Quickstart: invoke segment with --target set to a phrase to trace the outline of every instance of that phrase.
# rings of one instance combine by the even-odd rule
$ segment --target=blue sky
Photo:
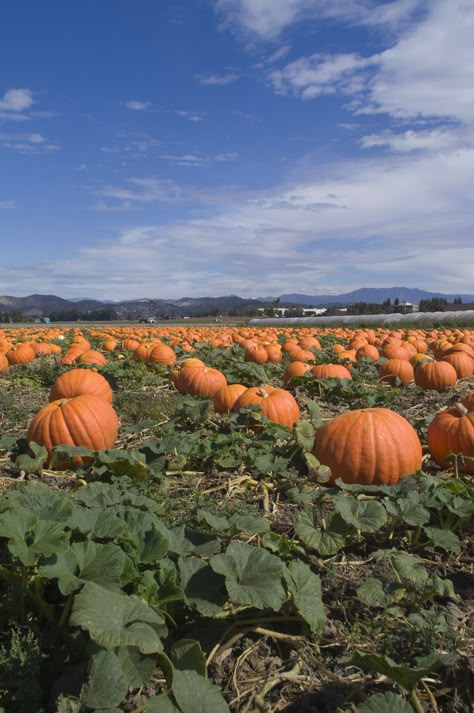
[[[365,286],[403,285],[453,293],[474,291],[474,6],[471,0],[124,0],[47,1],[16,0],[3,8],[0,36],[0,294],[23,296],[34,292],[116,299],[237,294],[244,296],[276,295],[287,292],[339,293]]]

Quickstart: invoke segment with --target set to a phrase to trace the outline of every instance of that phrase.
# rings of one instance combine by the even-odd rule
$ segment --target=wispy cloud
[[[230,152],[226,153],[220,153],[211,155],[198,153],[193,153],[178,155],[161,154],[160,158],[171,162],[176,165],[183,166],[205,166],[217,162],[222,162],[235,161],[239,158],[239,154],[235,152]]]
[[[130,110],[135,111],[145,111],[151,107],[151,102],[147,101],[146,102],[133,100],[130,100],[125,102],[125,106]]]
[[[215,5],[217,13],[225,27],[230,27],[248,36],[264,41],[276,40],[284,30],[295,23],[310,19],[334,19],[343,20],[353,23],[388,26],[397,26],[408,19],[416,9],[425,5],[427,0],[393,0],[382,4],[377,0],[316,0],[216,0]]]
[[[16,204],[16,200],[0,200],[0,209],[5,209],[14,208]]]
[[[8,89],[0,100],[0,119],[18,121],[24,121],[30,118],[26,112],[32,106],[34,102],[32,90],[25,88],[20,88],[16,89]]]
[[[197,123],[203,121],[207,113],[200,112],[202,113],[183,110],[175,110],[176,115],[180,117],[185,118],[193,122]]]
[[[234,71],[230,71],[223,74],[195,75],[198,83],[204,86],[225,86],[233,83],[240,79],[240,75]]]
[[[22,154],[42,154],[49,153],[59,150],[59,145],[51,141],[38,133],[30,132],[32,133],[0,133],[0,146],[10,149]]]

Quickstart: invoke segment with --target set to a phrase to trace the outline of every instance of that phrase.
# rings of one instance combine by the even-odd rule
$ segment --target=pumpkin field
[[[474,330],[463,328],[341,328],[289,326],[188,326],[147,325],[3,328],[0,336],[0,712],[17,713],[468,713],[474,706]]]

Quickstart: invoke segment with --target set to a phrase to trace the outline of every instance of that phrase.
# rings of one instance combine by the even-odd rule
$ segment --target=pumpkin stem
[[[260,387],[259,390],[259,396],[266,398],[269,395],[267,391],[262,387]]]
[[[467,415],[469,412],[469,411],[461,402],[457,402],[456,401],[455,406],[461,414],[463,416]]]

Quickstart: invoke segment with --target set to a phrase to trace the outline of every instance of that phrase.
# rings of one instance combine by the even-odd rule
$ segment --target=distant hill
[[[225,314],[243,314],[247,310],[252,310],[274,304],[276,298],[247,299],[234,295],[215,297],[185,297],[178,299],[162,299],[144,298],[114,302],[109,300],[73,299],[67,300],[54,295],[43,295],[36,294],[24,297],[0,296],[0,312],[17,312],[30,317],[38,317],[62,314],[61,319],[67,319],[67,313],[93,316],[105,310],[118,319],[138,319],[144,317],[167,318],[176,318]],[[445,294],[437,292],[430,292],[414,288],[393,287],[389,288],[363,288],[347,293],[336,295],[283,294],[278,298],[280,306],[341,306],[359,302],[380,304],[389,298],[393,303],[396,298],[401,302],[419,303],[421,299],[444,298],[449,302],[460,296],[464,304],[474,302],[474,295],[458,294]]]
[[[290,302],[302,305],[315,306],[344,305],[361,302],[380,304],[390,298],[392,304],[397,297],[400,302],[407,302],[418,304],[423,299],[427,300],[435,298],[445,298],[449,302],[453,302],[456,297],[460,297],[463,302],[470,302],[474,301],[474,295],[470,294],[446,294],[438,292],[430,292],[416,288],[396,287],[391,287],[387,288],[362,288],[346,293],[335,295],[321,295],[293,294],[283,294],[279,297],[281,302]]]

